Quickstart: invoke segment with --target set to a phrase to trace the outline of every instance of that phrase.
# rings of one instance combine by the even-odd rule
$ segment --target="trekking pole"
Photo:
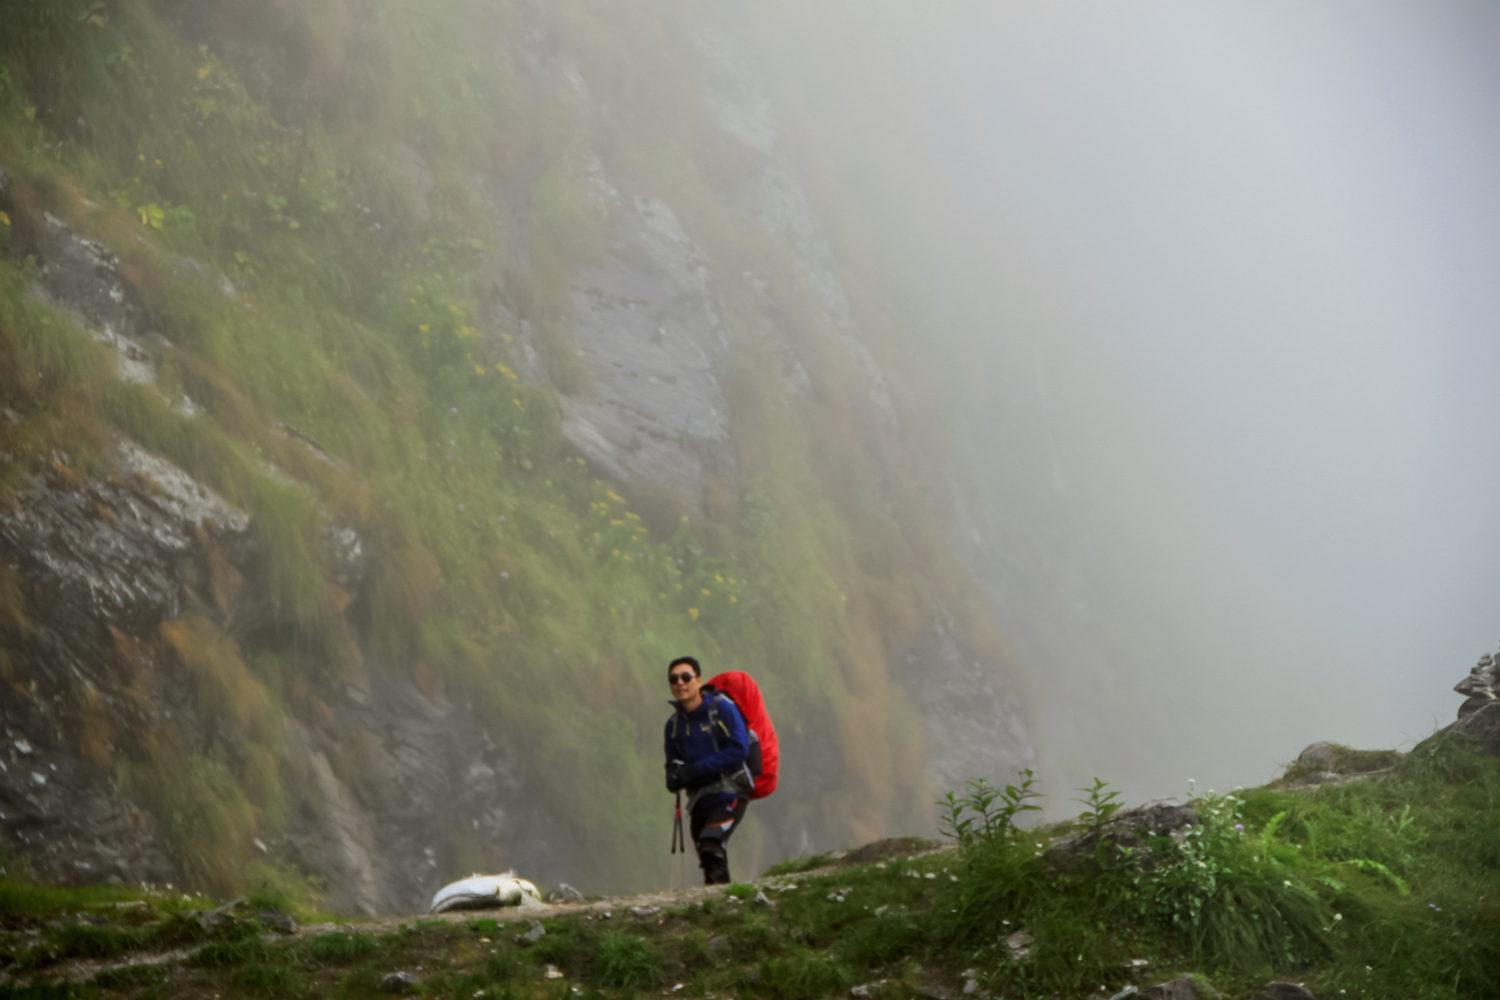
[[[683,831],[681,801],[681,795],[679,790],[676,794],[676,800],[671,853],[675,855],[680,851],[685,854],[685,839]]]

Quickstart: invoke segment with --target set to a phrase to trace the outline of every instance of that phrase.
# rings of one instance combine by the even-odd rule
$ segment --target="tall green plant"
[[[1096,777],[1092,788],[1081,788],[1076,790],[1085,793],[1086,798],[1073,798],[1072,801],[1085,805],[1086,809],[1077,816],[1078,821],[1088,826],[1091,831],[1097,833],[1110,818],[1123,807],[1123,802],[1119,801],[1120,792],[1114,790],[1106,791],[1107,783]]]
[[[937,804],[942,811],[939,821],[939,830],[967,849],[979,844],[1005,839],[1018,833],[1015,820],[1022,813],[1041,810],[1032,800],[1041,798],[1041,793],[1034,788],[1037,782],[1031,769],[1022,769],[1020,783],[999,788],[982,778],[971,780],[967,785],[967,794],[960,796],[950,790]]]

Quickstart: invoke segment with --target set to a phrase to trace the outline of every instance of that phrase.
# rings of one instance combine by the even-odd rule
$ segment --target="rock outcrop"
[[[22,621],[6,636],[5,697],[0,699],[0,826],[10,859],[46,881],[181,883],[185,875],[147,790],[128,781],[133,769],[166,744],[185,756],[245,758],[243,742],[206,704],[211,679],[182,652],[196,619],[236,640],[289,626],[271,597],[254,519],[175,464],[116,434],[109,434],[103,469],[81,470],[62,455],[0,508],[0,553],[20,587]],[[547,818],[521,802],[523,788],[510,753],[481,726],[471,707],[448,697],[439,682],[424,693],[395,665],[366,663],[341,700],[319,708],[317,725],[280,718],[281,767],[294,778],[284,841],[257,845],[323,880],[328,904],[341,912],[379,913],[416,910],[457,865],[455,843],[496,865],[518,850],[544,869],[551,852]],[[0,174],[0,205],[30,223],[38,299],[66,313],[117,354],[117,377],[132,384],[155,384],[157,351],[167,344],[149,331],[145,314],[113,253],[49,215],[32,217],[12,203]],[[322,537],[332,578],[357,601],[373,555],[356,531],[329,521]],[[235,657],[229,665],[252,690],[260,683]],[[468,826],[469,836],[452,837],[455,825]],[[266,474],[291,482],[269,465]]]
[[[1497,698],[1497,690],[1500,686],[1500,663],[1494,654],[1486,653],[1480,659],[1469,675],[1454,686],[1454,691],[1466,696],[1466,701],[1459,707],[1456,721],[1435,734],[1412,751],[1416,753],[1436,738],[1447,736],[1457,736],[1472,742],[1490,756],[1500,757],[1500,702]]]
[[[1190,827],[1201,825],[1201,820],[1192,808],[1168,798],[1148,801],[1139,806],[1118,812],[1098,828],[1075,833],[1051,845],[1043,856],[1045,862],[1059,871],[1071,871],[1096,858],[1101,842],[1110,858],[1119,858],[1127,849],[1143,869],[1150,870],[1154,864],[1149,848],[1151,837],[1167,837],[1179,844],[1183,843]]]
[[[1455,685],[1454,691],[1466,696],[1467,700],[1460,706],[1458,713],[1460,718],[1483,709],[1497,700],[1497,687],[1500,687],[1500,667],[1493,654],[1486,653],[1480,659],[1468,676]]]
[[[1282,781],[1290,788],[1308,788],[1325,785],[1337,785],[1365,779],[1390,771],[1399,763],[1404,754],[1398,751],[1364,751],[1321,740],[1306,747],[1287,771]]]

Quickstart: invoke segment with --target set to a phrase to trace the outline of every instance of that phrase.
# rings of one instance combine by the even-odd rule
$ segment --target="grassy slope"
[[[462,923],[417,921],[394,932],[349,930],[291,943],[264,943],[250,922],[221,933],[181,964],[104,973],[71,996],[373,996],[381,973],[421,968],[421,995],[460,999],[482,996],[527,1000],[578,995],[623,1000],[682,985],[675,994],[814,1000],[865,982],[881,999],[906,1000],[936,981],[956,988],[968,969],[993,997],[1105,997],[1132,981],[1142,985],[1192,973],[1207,997],[1250,998],[1271,978],[1302,980],[1321,995],[1396,1000],[1493,997],[1500,988],[1500,851],[1493,834],[1500,820],[1500,763],[1443,740],[1425,745],[1389,775],[1308,795],[1267,787],[1197,801],[1206,828],[1181,849],[1166,841],[1154,846],[1155,870],[1091,865],[1067,877],[1050,872],[1037,855],[1063,828],[1030,831],[1020,839],[913,857],[908,843],[880,862],[806,872],[825,857],[787,863],[764,882],[774,908],[753,903],[748,888],[639,917],[616,905],[611,920],[580,915],[546,919],[546,937],[529,949],[515,940],[522,925],[482,918]],[[189,930],[165,912],[162,920],[132,927],[49,929],[41,940],[9,937],[11,972],[26,968],[39,988],[2,995],[41,996],[62,957],[116,957]],[[5,924],[13,929],[68,909],[107,912],[93,896],[22,897],[7,884],[0,891]],[[1033,956],[1017,962],[1002,942],[1023,928],[1037,939]],[[564,978],[546,978],[549,964]]]
[[[74,326],[27,300],[26,233],[0,219],[0,354],[0,390],[22,421],[0,424],[4,490],[14,489],[57,448],[90,469],[110,426],[167,455],[256,516],[281,622],[236,644],[200,616],[161,636],[191,665],[204,705],[259,704],[224,717],[247,753],[196,759],[159,734],[113,734],[123,774],[163,818],[192,884],[222,892],[265,877],[252,838],[271,839],[304,792],[273,737],[280,713],[315,721],[349,678],[367,669],[408,671],[418,686],[456,685],[519,749],[539,791],[590,863],[577,877],[599,886],[665,875],[656,857],[661,663],[683,650],[760,677],[792,758],[821,761],[822,774],[789,772],[783,825],[842,840],[925,822],[921,736],[887,674],[939,600],[957,617],[974,659],[1004,659],[978,594],[952,562],[921,483],[937,453],[908,391],[901,440],[884,435],[836,340],[797,284],[792,254],[729,204],[737,154],[704,121],[662,13],[577,2],[538,5],[534,13],[577,59],[593,93],[611,95],[608,115],[584,100],[528,96],[512,65],[525,4],[476,0],[185,4],[168,0],[11,3],[0,47],[0,163],[27,204],[48,209],[117,252],[173,349],[162,366],[165,395],[187,392],[207,416],[184,418],[156,390],[113,383],[105,354]],[[507,268],[524,268],[524,290],[510,297],[541,329],[554,382],[568,387],[582,380],[566,341],[569,281],[596,251],[603,221],[576,164],[582,149],[599,149],[619,182],[668,199],[715,265],[741,360],[726,377],[741,473],[701,518],[679,518],[669,503],[600,482],[560,438],[555,397],[514,380],[504,342],[480,337],[481,315]],[[357,527],[382,556],[367,596],[352,607],[323,564],[319,536],[328,516]],[[784,399],[757,294],[741,277],[748,270],[770,278],[777,314],[807,360],[816,391],[797,404]],[[0,654],[24,625],[26,610],[16,582],[0,575]],[[423,204],[398,166],[402,144],[421,150],[434,175]],[[457,842],[458,855],[477,868],[506,863]],[[281,425],[315,440],[341,464],[321,462]],[[218,293],[214,271],[232,280],[238,297]],[[755,820],[744,834],[747,850],[762,842]]]

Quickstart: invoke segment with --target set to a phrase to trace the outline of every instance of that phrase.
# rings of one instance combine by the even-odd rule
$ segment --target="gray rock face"
[[[240,752],[236,738],[200,713],[194,680],[160,637],[160,626],[192,611],[237,638],[284,626],[269,595],[252,518],[170,462],[125,439],[110,444],[108,475],[89,478],[58,459],[0,511],[0,554],[22,584],[26,627],[7,641],[9,690],[0,703],[0,834],[38,878],[65,883],[182,881],[151,815],[117,785],[113,764],[138,754],[143,733],[167,728],[193,753]],[[505,849],[523,845],[543,863],[553,854],[544,820],[514,804],[520,784],[509,757],[480,727],[471,707],[448,699],[440,689],[426,696],[389,665],[371,664],[317,728],[284,719],[283,759],[303,797],[277,850],[325,882],[331,906],[347,912],[379,913],[417,910],[455,869],[454,825],[468,826],[468,843],[501,868]],[[42,265],[36,294],[117,348],[122,379],[150,383],[156,376],[139,307],[112,254],[48,216],[31,224]],[[357,595],[373,556],[357,532],[331,523],[323,537],[335,581]]]
[[[761,69],[751,52],[734,36],[718,27],[700,23],[691,39],[699,57],[698,76],[703,81],[702,98],[711,118],[727,136],[743,147],[742,176],[734,196],[737,202],[770,233],[786,241],[798,260],[800,280],[820,307],[869,384],[870,397],[888,422],[898,421],[884,373],[870,353],[852,311],[831,250],[816,223],[795,167],[780,145],[777,115]]]
[[[584,270],[575,283],[573,343],[587,361],[592,385],[584,394],[562,397],[564,434],[590,459],[619,481],[638,479],[674,490],[698,509],[703,485],[711,475],[732,482],[734,461],[729,432],[728,409],[716,374],[730,358],[720,303],[712,287],[706,264],[666,203],[651,198],[624,199],[596,169],[594,179],[610,206],[608,250],[602,263]]]
[[[1123,849],[1130,849],[1136,862],[1149,871],[1153,864],[1148,848],[1150,836],[1167,837],[1180,844],[1189,828],[1201,824],[1201,820],[1193,809],[1169,798],[1152,800],[1136,807],[1118,812],[1097,831],[1091,830],[1075,833],[1049,847],[1043,857],[1048,864],[1060,871],[1075,870],[1096,857],[1096,849],[1101,841],[1107,841],[1106,851],[1113,857],[1120,857]]]
[[[0,758],[0,827],[40,877],[65,881],[170,881],[175,872],[153,835],[150,817],[122,795],[107,764],[113,752],[147,727],[172,718],[201,741],[213,736],[196,725],[196,704],[172,660],[155,655],[152,640],[159,623],[180,613],[192,592],[213,595],[216,576],[255,574],[255,551],[244,516],[204,487],[187,488],[185,475],[160,459],[142,464],[139,450],[124,444],[114,480],[88,480],[63,466],[33,481],[0,516],[0,553],[23,582],[27,627],[10,649],[13,688],[0,703],[0,714],[10,746],[9,763]],[[236,599],[202,609],[222,621],[237,611],[250,618],[249,602]],[[159,473],[160,481],[132,471],[132,464]]]
[[[461,862],[453,854],[453,832],[458,829],[496,871],[502,868],[506,852],[521,852],[540,870],[560,869],[553,833],[544,814],[520,804],[523,782],[511,755],[483,729],[468,706],[449,698],[440,684],[429,695],[378,667],[368,672],[367,682],[331,708],[332,718],[314,729],[289,720],[286,733],[288,758],[306,768],[304,782],[310,793],[291,819],[287,836],[289,856],[304,869],[322,875],[331,907],[339,911],[371,914],[420,911],[438,888],[451,881]]]
[[[1023,708],[1013,693],[998,687],[995,677],[976,660],[966,659],[957,641],[951,618],[934,622],[911,654],[905,678],[907,694],[920,709],[926,722],[927,775],[933,789],[961,789],[971,778],[1006,779],[1035,762],[1035,754],[1027,729]]]
[[[155,381],[156,367],[153,353],[146,343],[145,312],[132,285],[123,277],[117,257],[99,242],[74,234],[63,222],[47,212],[35,213],[26,205],[16,203],[9,179],[0,171],[0,208],[13,216],[27,235],[27,244],[10,248],[15,252],[32,254],[41,265],[32,292],[41,300],[71,315],[98,339],[114,348],[117,356],[117,374],[128,383],[147,383]]]

